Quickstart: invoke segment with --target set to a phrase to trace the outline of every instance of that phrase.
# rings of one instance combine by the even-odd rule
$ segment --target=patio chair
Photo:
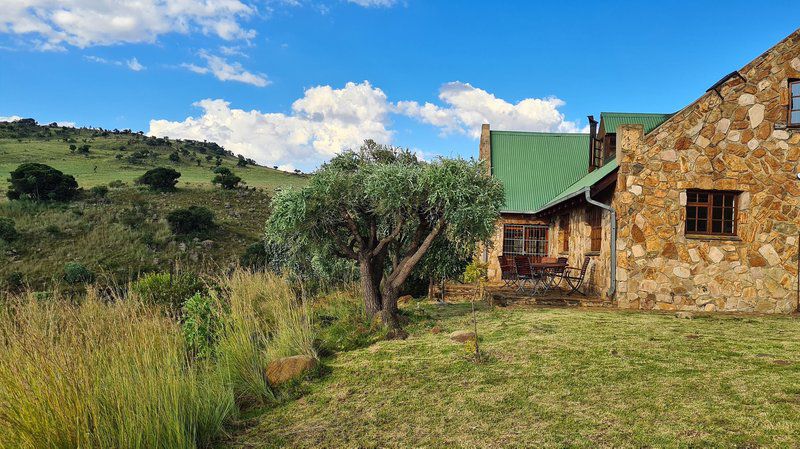
[[[531,265],[531,259],[527,256],[514,256],[514,263],[516,270],[519,286],[518,290],[523,291],[526,282],[530,282],[532,285],[532,294],[536,294],[540,289],[540,282],[542,278],[541,273],[534,271]]]
[[[568,257],[559,257],[554,259],[554,263],[560,264],[560,266],[549,269],[549,285],[552,290],[559,287],[564,278],[564,276],[567,266]]]
[[[590,260],[590,256],[585,256],[583,264],[579,269],[575,267],[565,267],[563,277],[571,290],[566,294],[568,295],[577,292],[586,297],[586,292],[579,290],[583,284]]]
[[[499,263],[501,272],[501,279],[504,283],[503,287],[515,287],[518,282],[518,278],[514,261],[511,257],[507,256],[498,256]]]

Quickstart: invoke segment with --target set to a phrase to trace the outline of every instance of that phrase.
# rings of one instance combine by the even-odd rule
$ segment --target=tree
[[[69,147],[70,152],[74,154],[76,152],[77,148],[78,147],[74,144],[70,144]]]
[[[6,195],[11,199],[28,198],[34,200],[68,201],[74,198],[78,192],[78,185],[73,176],[67,175],[60,171],[47,165],[38,163],[24,163],[11,172],[8,180],[11,184]]]
[[[206,232],[215,227],[213,212],[206,208],[201,206],[191,206],[186,209],[177,209],[169,213],[166,218],[174,234],[182,235]]]
[[[248,162],[243,155],[239,154],[241,155],[236,156],[238,157],[237,164],[238,167],[246,167],[248,164]]]
[[[169,191],[174,190],[178,179],[181,175],[179,172],[171,168],[158,167],[149,170],[136,180],[136,184],[141,184],[146,185],[155,190],[164,191]]]
[[[177,151],[173,151],[169,156],[169,160],[176,163],[180,162],[180,157]]]
[[[212,180],[212,184],[219,184],[224,189],[228,189],[228,190],[236,188],[240,182],[241,182],[242,178],[234,174],[229,168],[225,167],[218,167],[213,170],[216,175]]]
[[[370,316],[380,315],[384,323],[398,332],[397,300],[403,284],[437,239],[442,238],[459,248],[488,239],[493,232],[504,197],[501,182],[487,175],[483,164],[470,160],[442,158],[429,163],[419,161],[410,151],[380,145],[367,140],[358,152],[349,151],[337,156],[321,167],[307,186],[300,189],[287,189],[277,194],[272,201],[272,213],[266,226],[268,237],[275,240],[330,251],[339,257],[357,260],[364,292],[365,308]]]

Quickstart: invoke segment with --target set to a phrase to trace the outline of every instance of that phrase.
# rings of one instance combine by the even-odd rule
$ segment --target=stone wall
[[[800,132],[786,127],[789,78],[800,78],[800,29],[739,71],[741,76],[733,76],[644,137],[639,125],[626,125],[618,129],[618,156],[620,166],[613,204],[618,214],[618,303],[620,307],[669,310],[746,311],[784,313],[796,310],[798,295],[798,256],[800,185],[797,175],[800,170]],[[740,191],[738,202],[738,231],[736,237],[697,238],[685,235],[686,189],[725,190]]]
[[[550,254],[554,257],[567,257],[569,266],[580,268],[586,255],[590,257],[590,263],[584,283],[588,295],[606,298],[610,282],[610,222],[611,214],[607,211],[602,211],[602,240],[600,252],[591,252],[591,229],[587,219],[587,206],[582,205],[571,209],[561,215],[568,214],[570,222],[570,234],[569,251],[564,253],[562,243],[563,236],[561,225],[560,216],[555,216],[552,221]],[[597,206],[588,206],[593,208]],[[565,283],[562,287],[566,287]]]

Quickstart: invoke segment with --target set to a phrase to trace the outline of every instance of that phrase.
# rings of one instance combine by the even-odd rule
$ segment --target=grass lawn
[[[478,315],[482,347],[489,361],[478,364],[470,359],[466,347],[448,340],[449,332],[471,328],[468,303],[441,307],[429,305],[412,306],[411,338],[404,341],[383,341],[373,346],[339,354],[328,361],[329,375],[305,385],[305,395],[256,416],[248,429],[235,437],[231,445],[243,447],[596,447],[798,446],[800,422],[800,322],[794,317],[750,317],[713,315],[683,321],[668,314],[565,308],[516,308],[481,310]],[[435,324],[442,333],[430,332]]]

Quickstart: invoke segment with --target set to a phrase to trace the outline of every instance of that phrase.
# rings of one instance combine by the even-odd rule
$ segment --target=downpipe
[[[608,290],[608,297],[611,298],[614,296],[616,289],[617,253],[617,232],[616,213],[614,208],[601,202],[599,202],[591,198],[590,188],[584,188],[585,199],[588,203],[601,208],[610,212],[611,229],[610,244],[610,286]]]

